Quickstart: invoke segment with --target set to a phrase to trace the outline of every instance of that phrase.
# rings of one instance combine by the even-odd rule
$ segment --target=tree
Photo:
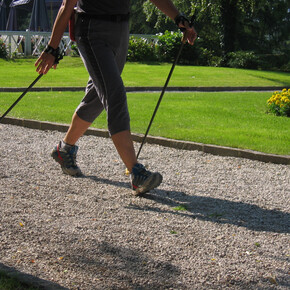
[[[146,15],[143,10],[143,0],[134,0],[132,1],[131,2],[131,8],[130,27],[130,32],[134,34],[153,34],[154,29],[154,25],[152,25],[152,23],[146,21]]]
[[[208,0],[198,0],[194,1],[188,0],[172,0],[177,7],[188,15],[196,14],[196,21],[195,25],[200,38],[205,45],[217,51],[222,51],[224,55],[232,51],[252,49],[262,52],[265,51],[272,51],[280,47],[282,42],[289,40],[289,36],[290,26],[289,21],[290,9],[289,0],[218,0],[214,1]],[[147,21],[153,21],[157,30],[163,31],[167,29],[175,30],[174,24],[170,21],[148,0],[144,2],[144,12],[147,17]]]

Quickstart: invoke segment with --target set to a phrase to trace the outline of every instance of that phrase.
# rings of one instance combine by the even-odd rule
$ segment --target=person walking
[[[73,176],[81,176],[82,173],[76,162],[76,155],[78,150],[77,141],[86,131],[93,122],[105,108],[107,115],[108,130],[119,155],[130,173],[133,193],[137,195],[145,193],[159,186],[162,181],[162,175],[157,172],[151,172],[138,162],[134,148],[130,130],[130,119],[128,110],[126,93],[121,74],[126,61],[129,38],[129,24],[130,0],[63,0],[55,21],[49,43],[35,63],[36,71],[40,74],[46,74],[52,67],[56,68],[55,60],[59,59],[60,53],[59,44],[73,12],[75,15],[75,39],[83,62],[89,74],[89,78],[86,88],[84,97],[74,113],[70,126],[64,138],[53,150],[51,155],[61,166],[63,173]],[[195,30],[184,15],[180,13],[171,0],[150,0],[154,5],[174,21],[186,34],[187,42],[193,45],[197,35]]]

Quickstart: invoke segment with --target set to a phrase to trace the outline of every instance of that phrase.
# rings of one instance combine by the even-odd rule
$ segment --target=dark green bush
[[[182,32],[175,32],[165,31],[164,35],[163,33],[158,35],[158,40],[157,44],[156,51],[158,58],[160,61],[171,62],[174,60],[177,54],[180,47],[180,41],[182,36]]]
[[[289,71],[289,65],[290,59],[288,54],[284,53],[279,53],[281,54],[264,54],[258,55],[259,61],[259,68],[266,70],[278,70]],[[288,67],[287,65],[288,63]]]
[[[73,43],[71,46],[71,55],[72,57],[76,57],[80,56],[80,54],[77,46],[76,43]]]
[[[284,64],[281,66],[281,70],[285,72],[290,72],[290,61],[288,61],[288,62]]]
[[[258,66],[259,60],[258,58],[253,51],[239,51],[235,52],[231,52],[227,54],[226,58],[227,60],[226,61],[228,66],[234,68],[241,68],[256,69]]]
[[[149,40],[144,38],[132,36],[130,36],[129,43],[128,53],[127,58],[128,61],[155,61],[157,60],[155,44],[153,40]]]

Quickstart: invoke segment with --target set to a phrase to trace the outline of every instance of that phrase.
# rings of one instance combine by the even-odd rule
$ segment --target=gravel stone
[[[0,248],[0,264],[69,289],[289,289],[290,284],[289,273],[289,219],[290,166],[266,163],[240,158],[216,156],[195,151],[187,151],[146,144],[142,150],[139,161],[147,165],[151,171],[159,171],[165,178],[159,188],[142,197],[134,197],[130,188],[129,177],[125,175],[125,169],[110,139],[84,135],[79,141],[78,164],[85,176],[81,178],[74,178],[63,174],[59,166],[50,156],[51,150],[65,134],[55,131],[42,131],[9,125],[0,125]]]

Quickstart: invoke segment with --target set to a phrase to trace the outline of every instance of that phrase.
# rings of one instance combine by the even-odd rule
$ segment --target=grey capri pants
[[[78,13],[75,28],[75,36],[79,51],[85,66],[90,76],[87,85],[84,98],[76,109],[76,113],[81,119],[91,123],[99,116],[101,112],[105,109],[107,114],[108,129],[111,136],[121,131],[130,130],[130,121],[127,103],[127,97],[123,82],[121,78],[121,74],[125,64],[127,55],[129,35],[129,27],[128,20],[110,21],[79,15]]]

